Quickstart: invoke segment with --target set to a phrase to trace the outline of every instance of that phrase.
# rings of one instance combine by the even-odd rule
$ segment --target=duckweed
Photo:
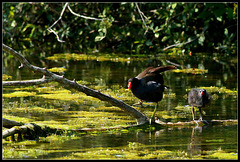
[[[66,71],[68,69],[59,67],[56,67],[48,69],[48,71],[62,73]]]
[[[175,69],[171,71],[173,72],[180,73],[180,72],[184,73],[199,74],[203,74],[208,73],[208,70],[206,69],[201,69],[193,68],[190,68],[186,69]]]
[[[5,94],[3,94],[3,97],[10,97],[8,98],[17,97],[23,97],[34,96],[37,94],[34,92],[20,91],[14,91],[16,92]]]
[[[212,86],[208,87],[198,87],[204,89],[205,89],[209,92],[212,93],[210,92],[224,93],[228,94],[229,95],[237,95],[237,90],[232,90],[228,89],[225,87],[219,87]]]
[[[211,159],[226,159],[231,160],[229,159],[233,160],[237,160],[238,158],[238,157],[237,153],[233,152],[228,153],[224,151],[220,150],[215,151],[213,154],[208,155],[208,158]]]
[[[225,88],[227,87],[221,87],[212,86],[208,87],[196,87],[200,89],[205,89],[210,93],[227,94],[228,95],[237,96],[237,90],[232,90]],[[186,89],[186,91],[190,91],[192,89],[190,88],[188,89]]]
[[[147,58],[144,56],[137,56],[135,57],[131,55],[131,57],[126,56],[126,55],[122,57],[118,55],[110,54],[112,55],[104,54],[97,54],[99,55],[91,54],[82,54],[70,53],[66,53],[64,54],[55,54],[52,56],[46,58],[49,60],[75,60],[73,61],[88,60],[105,61],[122,62],[128,62],[134,60],[144,60]]]
[[[12,79],[12,76],[4,74],[2,74],[2,81],[5,81],[9,79]]]

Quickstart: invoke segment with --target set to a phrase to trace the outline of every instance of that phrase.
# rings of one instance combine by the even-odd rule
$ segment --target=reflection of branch
[[[184,45],[192,42],[199,38],[207,29],[209,27],[206,26],[200,34],[194,38],[186,42],[182,43],[176,43],[178,44],[171,45],[163,49],[163,51],[164,51],[170,48],[181,45]]]
[[[56,36],[58,41],[61,42],[66,42],[62,40],[61,41],[58,35],[52,28],[53,26],[57,24],[58,21],[62,19],[63,14],[65,11],[66,7],[68,7],[69,11],[74,15],[79,17],[92,20],[96,20],[100,21],[104,19],[102,19],[94,18],[81,15],[77,14],[78,13],[73,12],[68,3],[69,2],[65,3],[65,4],[60,15],[60,16],[57,21],[54,22],[47,30],[52,33]]]
[[[3,44],[3,50],[4,50],[9,53],[16,57],[21,63],[23,65],[29,69],[35,72],[42,73],[42,74],[47,76],[51,79],[58,82],[68,89],[74,89],[84,93],[89,96],[91,96],[99,99],[102,101],[106,101],[110,103],[114,106],[121,108],[124,111],[136,118],[138,122],[138,124],[142,124],[147,122],[148,120],[147,116],[144,115],[144,114],[132,107],[120,100],[118,100],[108,95],[106,95],[100,92],[101,91],[94,90],[83,85],[78,84],[75,80],[75,79],[72,81],[65,78],[49,71],[45,68],[41,68],[30,64],[23,56],[11,48]]]

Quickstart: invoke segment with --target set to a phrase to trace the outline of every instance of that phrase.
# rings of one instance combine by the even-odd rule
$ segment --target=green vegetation
[[[198,74],[203,74],[208,72],[207,68],[206,70],[204,69],[188,68],[190,69],[176,69],[171,71],[179,73],[181,72],[185,73]]]
[[[112,55],[106,54],[97,54],[99,55],[93,54],[82,54],[70,53],[67,53],[63,54],[55,54],[52,56],[47,57],[46,59],[51,60],[56,60],[54,61],[61,60],[72,60],[76,61],[85,60],[89,60],[106,61],[121,62],[125,62],[142,60],[146,60],[146,57],[144,56],[138,55],[134,56],[128,55],[119,55],[121,56],[114,54],[110,54]]]
[[[62,147],[66,143],[70,142],[71,140],[76,141],[83,139],[83,135],[77,136],[63,136],[53,135],[43,139],[41,137],[39,142],[33,141],[24,141],[16,143],[9,142],[4,140],[3,159],[13,159],[11,158],[19,159],[36,159],[39,157],[47,157],[47,156],[55,153],[61,155],[60,157],[56,156],[48,159],[112,159],[233,159],[237,160],[238,158],[237,153],[233,152],[226,152],[222,150],[203,151],[201,156],[197,155],[192,155],[187,152],[183,150],[172,150],[172,151],[164,149],[153,149],[156,148],[161,148],[162,146],[161,144],[157,145],[146,145],[141,143],[135,142],[128,142],[128,144],[124,146],[114,147],[106,147],[84,148],[75,150],[73,149],[67,150]],[[35,149],[45,143],[49,143],[51,149]],[[170,144],[167,146],[171,147],[178,146],[175,144]]]
[[[154,54],[162,52],[163,49],[174,44],[180,44],[174,47],[176,47],[187,52],[212,52],[217,51],[232,55],[237,53],[237,3],[183,3],[137,3],[105,3],[69,3],[69,5],[74,12],[86,16],[101,19],[101,21],[97,20],[91,20],[78,17],[72,14],[66,9],[61,20],[53,28],[65,43],[58,42],[56,36],[47,30],[59,17],[65,3],[4,3],[3,4],[3,42],[8,45],[18,50],[28,53],[27,49],[32,48],[43,51],[40,56],[52,56],[51,51],[63,52],[63,48],[70,50],[65,52],[74,52],[78,53],[95,52],[103,52],[131,54]],[[140,16],[140,11],[144,14]],[[35,55],[39,56],[37,52]]]
[[[214,119],[223,112],[226,117],[237,118],[235,114],[237,99],[237,89],[234,77],[237,70],[237,3],[137,3],[68,3],[72,10],[81,15],[103,19],[101,21],[82,18],[72,15],[67,7],[62,18],[53,28],[64,43],[58,42],[56,36],[47,30],[59,17],[65,3],[8,3],[4,2],[2,10],[3,16],[3,43],[22,53],[34,65],[45,67],[52,72],[65,73],[68,79],[80,79],[77,82],[132,105],[139,100],[123,85],[128,78],[145,66],[152,65],[166,65],[168,60],[188,68],[172,70],[175,80],[165,73],[166,83],[171,88],[165,92],[156,115],[161,121],[168,122],[188,121],[192,119],[190,106],[180,106],[187,104],[186,95],[190,88],[198,86],[207,90],[222,107],[222,112],[212,110],[211,115]],[[10,137],[2,140],[3,159],[237,159],[237,129],[231,130],[220,127],[216,129],[212,126],[209,133],[204,134],[209,128],[200,133],[200,129],[192,133],[193,129],[179,127],[159,130],[153,126],[145,129],[127,129],[78,133],[69,131],[61,135],[53,134],[47,137],[41,137],[37,140],[11,141]],[[67,130],[86,128],[106,128],[136,124],[136,120],[118,108],[82,93],[65,89],[57,81],[36,86],[20,87],[3,87],[2,117],[24,123],[34,123],[40,125]],[[43,77],[27,70],[16,68],[21,64],[12,56],[3,54],[3,81],[33,79]],[[144,102],[145,108],[134,107],[150,117],[156,104]],[[81,71],[79,66],[68,66],[82,63],[87,59],[85,68],[88,72],[94,68],[94,73],[78,75]],[[192,147],[202,151],[192,154],[187,150]],[[105,66],[93,65],[94,61],[111,65]],[[124,73],[117,75],[113,74],[113,70]],[[212,63],[218,63],[208,67]],[[134,68],[128,68],[127,64]],[[219,128],[221,132],[216,132]],[[133,62],[139,63],[134,65]]]
[[[13,79],[11,78],[13,77],[5,74],[2,74],[2,81],[5,81],[9,79]]]
[[[119,109],[99,100],[81,93],[67,90],[58,86],[54,81],[43,86],[35,86],[11,88],[3,88],[3,108],[2,112],[4,118],[26,123],[30,122],[55,128],[61,128],[65,130],[88,128],[97,128],[132,125],[136,123],[135,119]],[[164,149],[162,145],[146,145],[141,143],[131,142],[124,146],[112,147],[77,148],[72,150],[72,145],[75,145],[75,141],[81,140],[84,135],[93,137],[101,136],[101,134],[127,134],[134,131],[145,132],[155,132],[157,128],[153,127],[144,129],[127,129],[103,131],[95,131],[87,133],[68,132],[67,130],[66,134],[58,135],[53,134],[45,138],[41,136],[38,141],[28,141],[16,142],[12,141],[8,138],[3,140],[3,159],[38,159],[42,157],[46,159],[180,159],[237,159],[236,153],[216,150],[207,151],[201,156],[189,154],[183,150],[173,149]],[[97,85],[95,82],[91,84],[86,81],[76,81],[80,83],[88,85],[92,88],[99,90],[116,98],[128,103],[135,103],[139,100],[131,94],[128,90],[118,85],[113,85],[110,87]],[[177,121],[181,118],[187,118],[191,116],[191,107],[184,107],[178,106],[170,110],[158,110],[156,114],[162,120],[166,120]],[[155,105],[152,103],[144,103],[146,107],[143,109],[135,106],[135,108],[150,116]],[[174,99],[177,94],[169,92],[164,94],[164,99],[160,102],[163,104],[170,98]],[[205,142],[210,145],[213,143],[222,143],[226,141],[221,138],[211,139],[207,138]],[[233,93],[230,89],[214,87],[217,89],[225,89],[224,93],[229,93],[235,96],[238,93]],[[166,147],[179,147],[178,143],[171,143]],[[211,93],[219,93],[216,90]],[[61,154],[60,158],[55,155]],[[203,87],[207,89],[212,87]],[[154,149],[158,147],[162,149]],[[69,142],[71,144],[65,144]]]

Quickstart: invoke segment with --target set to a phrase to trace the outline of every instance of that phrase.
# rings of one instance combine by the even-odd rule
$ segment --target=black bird
[[[163,76],[159,73],[161,72],[168,71],[166,70],[176,69],[175,66],[161,66],[159,67],[149,67],[142,72],[137,76],[134,78],[130,78],[128,81],[128,89],[131,89],[132,93],[138,98],[140,99],[140,103],[142,106],[142,100],[149,102],[155,102],[157,103],[152,116],[153,119],[158,105],[158,102],[162,100],[163,96],[163,92],[165,88],[167,88],[164,84]]]
[[[202,115],[203,117],[201,109],[202,107],[206,107],[204,106],[209,103],[211,98],[207,91],[204,89],[199,89],[193,88],[188,94],[188,102],[191,106],[192,104],[192,110],[193,120],[195,120],[194,107],[198,107],[199,109],[200,115],[200,119],[202,122]]]

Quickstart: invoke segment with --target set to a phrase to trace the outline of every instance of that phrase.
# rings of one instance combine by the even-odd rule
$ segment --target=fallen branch
[[[50,82],[53,80],[51,79],[44,78],[46,77],[44,75],[43,78],[34,80],[17,81],[3,81],[2,84],[4,86],[28,86],[37,85]]]
[[[15,126],[20,126],[25,125],[23,123],[11,120],[4,118],[2,118],[2,126],[6,128],[11,128]]]
[[[32,123],[28,123],[21,126],[15,126],[7,130],[2,133],[2,138],[4,139],[10,136],[11,136],[13,141],[15,141],[14,135],[17,134],[18,134],[18,140],[21,141],[22,139],[22,135],[25,139],[34,140],[38,140],[40,136],[41,137],[46,137],[51,134],[53,133],[58,134],[62,134],[64,131],[60,129],[52,128],[51,128],[47,126],[40,126],[36,124]]]
[[[19,67],[26,67],[31,70],[35,72],[41,73],[46,76],[47,76],[54,81],[56,81],[58,82],[68,89],[75,89],[86,94],[86,95],[94,97],[99,99],[102,101],[106,101],[110,103],[114,106],[116,106],[120,108],[124,111],[136,118],[138,124],[143,124],[147,122],[148,122],[148,117],[144,115],[144,114],[132,107],[120,100],[118,100],[108,95],[106,95],[100,92],[101,91],[94,90],[83,85],[78,84],[75,80],[75,79],[72,81],[65,78],[63,77],[65,76],[60,76],[49,71],[45,68],[41,68],[30,64],[23,56],[11,48],[3,44],[3,50],[4,50],[9,53],[16,57],[21,63],[21,66]]]

